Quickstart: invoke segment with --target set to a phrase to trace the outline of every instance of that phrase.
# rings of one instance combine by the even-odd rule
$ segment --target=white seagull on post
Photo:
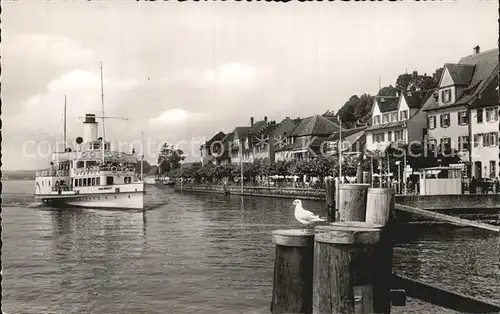
[[[310,225],[316,222],[323,222],[327,220],[325,219],[320,217],[311,212],[306,210],[302,207],[302,202],[298,199],[293,201],[293,204],[295,207],[294,215],[297,220],[302,224],[306,225]]]

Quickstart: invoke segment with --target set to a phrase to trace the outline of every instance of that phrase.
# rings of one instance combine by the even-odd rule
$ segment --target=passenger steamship
[[[73,152],[71,148],[65,148],[64,152],[54,152],[49,168],[37,172],[35,182],[35,199],[44,203],[55,206],[74,206],[96,208],[116,208],[143,209],[144,205],[145,183],[135,170],[138,160],[136,153],[125,153],[111,150],[110,143],[101,138],[97,138],[97,122],[94,114],[85,114],[83,138],[77,137],[77,146]]]

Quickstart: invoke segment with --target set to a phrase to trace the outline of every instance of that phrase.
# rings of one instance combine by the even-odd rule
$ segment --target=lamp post
[[[398,194],[401,194],[401,171],[400,167],[401,161],[399,161],[399,160],[395,162],[398,167],[398,188],[397,190]]]

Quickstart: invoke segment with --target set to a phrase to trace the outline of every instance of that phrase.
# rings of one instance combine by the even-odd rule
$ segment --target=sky
[[[496,48],[498,38],[497,5],[495,1],[445,2],[292,2],[288,3],[246,2],[151,2],[99,1],[91,2],[51,1],[39,2],[18,0],[2,3],[2,113],[3,126],[2,167],[6,170],[43,168],[48,166],[55,143],[63,138],[64,95],[67,95],[67,141],[72,142],[83,133],[82,116],[91,112],[101,117],[100,62],[103,62],[103,79],[105,116],[129,118],[105,120],[106,139],[126,151],[135,148],[138,152],[143,142],[145,159],[156,164],[158,146],[165,142],[178,146],[187,154],[187,160],[199,160],[199,145],[219,131],[229,133],[237,126],[249,126],[251,117],[280,121],[286,117],[305,117],[331,110],[337,111],[353,94],[377,93],[380,78],[382,86],[393,84],[399,74],[415,70],[430,74],[447,62],[452,63],[472,53],[472,48],[477,45],[484,51]]]

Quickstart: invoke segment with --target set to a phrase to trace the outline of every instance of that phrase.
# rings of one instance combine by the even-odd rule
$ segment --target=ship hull
[[[65,207],[70,206],[74,207],[97,208],[129,209],[144,209],[144,192],[132,192],[128,193],[102,193],[98,195],[86,194],[88,195],[60,195],[56,196],[50,195],[35,195],[36,200],[44,204],[56,207]]]

